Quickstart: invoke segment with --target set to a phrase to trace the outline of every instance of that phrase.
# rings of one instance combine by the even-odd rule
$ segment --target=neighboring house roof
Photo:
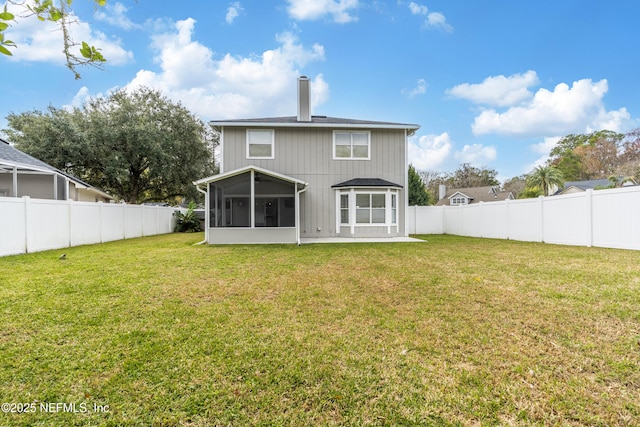
[[[0,138],[0,170],[10,171],[15,167],[19,170],[31,170],[60,175],[70,180],[80,188],[87,188],[105,198],[110,199],[114,199],[112,196],[93,186],[42,161],[15,148],[6,141]]]
[[[564,188],[555,192],[554,195],[566,194],[584,191],[589,189],[604,188],[610,187],[612,184],[611,180],[607,179],[597,179],[595,180],[571,181],[566,181],[564,184]],[[616,180],[619,186],[633,186],[637,184],[633,178],[618,177]]]
[[[13,167],[14,165],[23,168],[32,167],[37,170],[58,172],[62,174],[63,173],[42,161],[19,150],[10,145],[7,141],[0,139],[0,164]]]
[[[453,189],[447,190],[445,196],[435,204],[438,206],[449,205],[450,201],[453,197],[465,197],[469,200],[468,204],[483,202],[503,201],[509,199],[514,199],[512,192],[508,191],[500,191],[498,187],[494,186],[486,186],[482,187],[477,187]]]
[[[345,128],[357,128],[376,129],[380,128],[389,129],[406,129],[411,136],[421,126],[414,124],[408,124],[389,122],[360,120],[322,116],[311,116],[311,121],[299,121],[297,116],[261,118],[227,120],[211,121],[210,124],[215,127],[258,125],[276,127],[316,127]]]
[[[356,178],[337,184],[333,185],[332,188],[357,187],[393,187],[402,188],[402,186],[382,179],[374,178]]]
[[[568,181],[564,183],[564,189],[571,187],[575,187],[581,189],[585,191],[588,189],[593,189],[596,187],[606,187],[611,185],[611,181],[607,179],[599,179],[595,180],[573,181]]]
[[[255,166],[250,165],[241,168],[204,178],[193,182],[193,184],[201,188],[202,185],[212,183],[251,171],[257,172],[277,178],[286,181],[299,184],[303,187],[307,186],[307,182],[294,178],[279,173]]]

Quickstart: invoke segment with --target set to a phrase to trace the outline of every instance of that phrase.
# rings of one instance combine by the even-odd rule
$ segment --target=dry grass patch
[[[426,235],[427,243],[284,246],[191,246],[201,235],[169,235],[67,249],[67,261],[60,261],[55,251],[0,259],[0,402],[59,402],[109,405],[110,412],[0,414],[0,425],[320,425],[633,425],[640,417],[640,283],[637,272],[638,252]]]

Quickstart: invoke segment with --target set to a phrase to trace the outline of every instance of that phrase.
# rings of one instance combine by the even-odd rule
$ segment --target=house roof
[[[506,200],[507,199],[513,199],[512,193],[508,191],[500,191],[498,187],[494,186],[486,186],[482,187],[476,187],[452,189],[447,190],[445,196],[436,203],[437,206],[448,205],[451,198],[458,195],[466,197],[470,199],[470,203],[489,202]]]
[[[33,168],[36,170],[51,172],[52,171],[62,173],[62,172],[42,161],[19,150],[10,145],[7,141],[0,139],[0,164],[13,168],[14,165],[20,168]]]
[[[570,181],[564,182],[564,189],[568,189],[570,187],[575,187],[579,189],[585,190],[590,189],[595,189],[595,187],[606,187],[612,184],[608,179],[598,179],[596,180]]]
[[[42,161],[15,148],[6,141],[0,138],[0,170],[11,170],[15,167],[20,170],[30,170],[60,175],[74,182],[78,187],[87,188],[97,193],[101,196],[113,200],[112,196],[93,186]]]
[[[360,120],[322,116],[311,116],[311,121],[299,121],[297,116],[288,116],[286,117],[254,118],[250,119],[218,120],[209,122],[211,126],[218,127],[230,126],[235,127],[245,127],[248,125],[257,125],[275,127],[315,127],[355,129],[369,129],[373,128],[384,129],[403,129],[408,131],[411,136],[421,126],[414,124],[408,124],[389,122]]]
[[[210,176],[193,182],[194,185],[203,189],[203,185],[222,180],[238,175],[251,171],[251,170],[286,181],[302,185],[303,187],[309,185],[304,181],[262,168],[252,165],[251,165],[223,173]]]
[[[333,185],[332,188],[357,187],[393,187],[402,188],[402,186],[382,179],[376,178],[356,178],[337,184]]]
[[[611,180],[607,179],[598,179],[594,180],[572,181],[566,181],[564,184],[564,188],[560,189],[553,194],[556,195],[566,194],[571,192],[575,192],[575,190],[584,191],[591,189],[596,189],[597,187],[604,188],[612,186]],[[636,181],[632,178],[619,177],[615,179],[619,185],[626,186],[630,186],[637,185]]]

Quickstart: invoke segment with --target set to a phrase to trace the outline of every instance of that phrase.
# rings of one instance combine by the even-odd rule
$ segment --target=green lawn
[[[426,243],[239,246],[192,246],[203,234],[174,234],[0,258],[0,402],[14,403],[2,409],[17,410],[23,403],[31,413],[0,413],[0,426],[101,425],[113,426],[306,425],[545,425],[594,426],[637,425],[640,419],[640,252],[425,235]]]

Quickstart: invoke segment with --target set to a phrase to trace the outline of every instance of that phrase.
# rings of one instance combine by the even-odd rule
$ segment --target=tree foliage
[[[562,172],[565,179],[570,181],[608,178],[614,171],[618,164],[619,146],[626,135],[607,130],[601,130],[587,134],[570,134],[559,140],[555,147],[551,150],[548,164],[555,167]]]
[[[548,196],[552,187],[561,187],[564,183],[564,179],[561,171],[555,167],[549,166],[538,166],[530,175],[529,173],[527,180],[529,187],[536,187],[541,189],[543,195]]]
[[[413,166],[414,165],[409,165],[408,177],[409,191],[409,206],[425,206],[431,204],[431,199],[427,191],[424,183],[422,179]]]
[[[525,192],[527,185],[527,175],[521,175],[506,180],[503,184],[503,191],[511,192],[515,198],[519,198],[521,193]]]
[[[27,18],[35,15],[40,22],[52,22],[57,25],[62,35],[62,51],[65,57],[67,66],[77,79],[81,77],[76,67],[80,65],[91,65],[100,67],[106,60],[98,48],[83,41],[79,42],[72,40],[69,30],[74,21],[71,7],[74,0],[33,0],[29,2],[9,0],[12,5],[22,8],[24,13],[17,17],[8,11],[6,2],[0,17],[0,54],[13,55],[9,48],[19,47],[12,41],[5,38],[5,31],[17,22],[15,18]],[[97,7],[104,7],[108,0],[92,0]]]
[[[89,99],[81,109],[66,110],[49,107],[47,112],[34,111],[18,114],[11,113],[7,118],[9,126],[4,132],[21,150],[109,192],[121,199],[131,203],[150,201],[172,201],[177,197],[197,198],[192,182],[214,172],[213,148],[216,143],[216,136],[209,127],[179,104],[174,104],[157,91],[143,87],[130,93],[122,89],[105,97]]]
[[[484,167],[474,167],[467,163],[463,163],[453,172],[447,173],[432,171],[422,171],[418,173],[425,178],[427,190],[432,200],[437,201],[439,196],[439,186],[444,185],[448,188],[464,188],[490,186],[499,186],[500,184],[497,178],[498,171]]]

